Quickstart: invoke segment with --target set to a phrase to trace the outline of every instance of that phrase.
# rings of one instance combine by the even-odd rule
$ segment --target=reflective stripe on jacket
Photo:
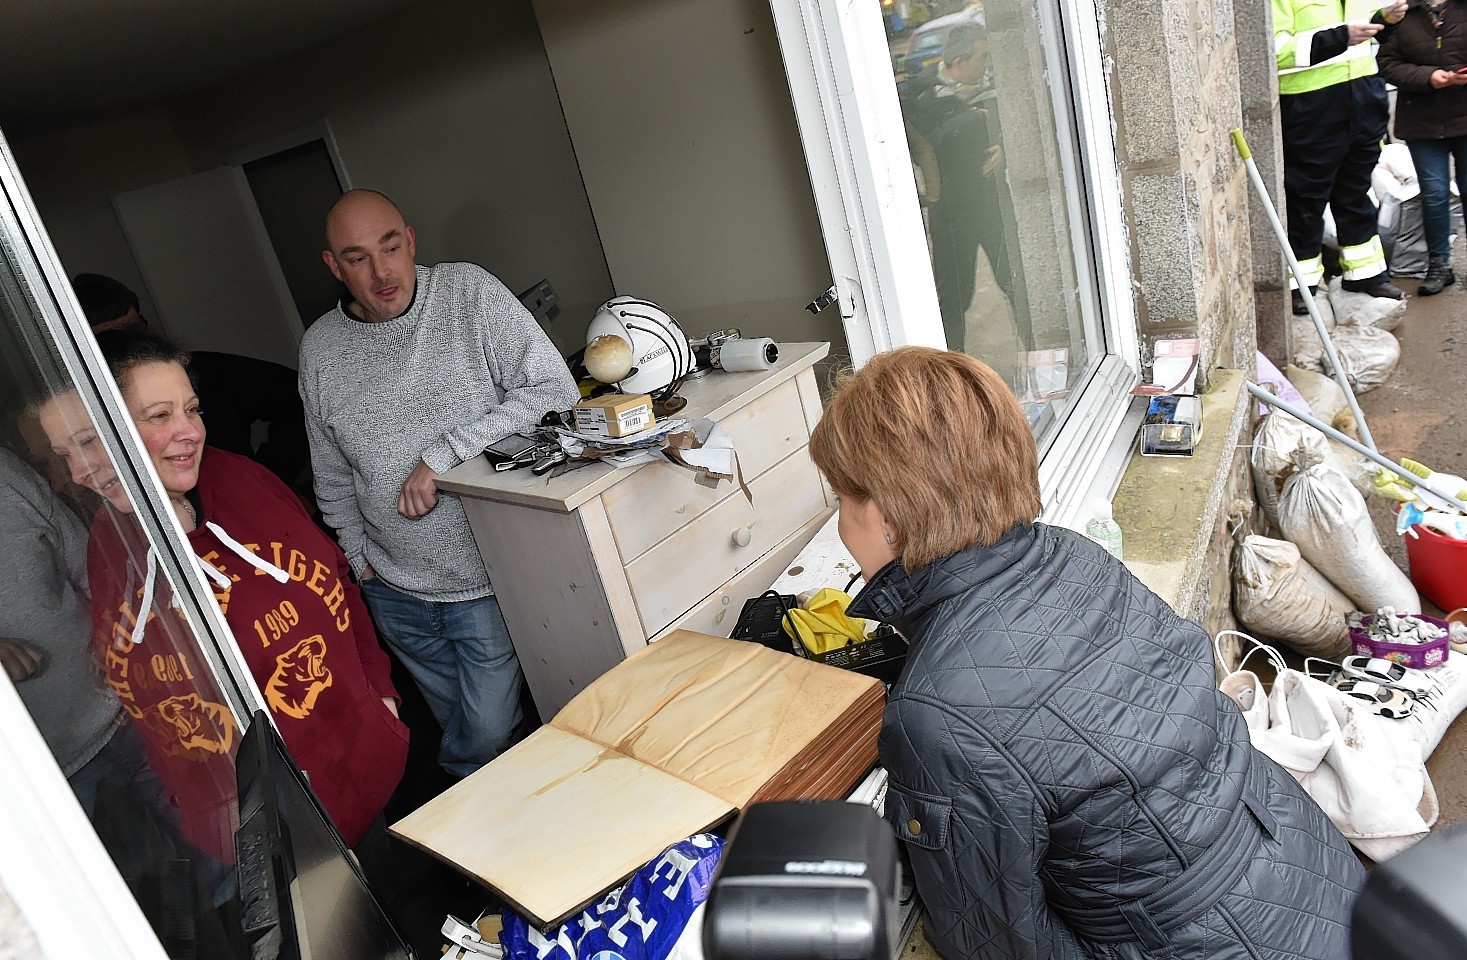
[[[1376,74],[1376,43],[1368,41],[1348,46],[1340,53],[1316,63],[1313,59],[1314,39],[1317,34],[1351,23],[1368,22],[1380,7],[1378,0],[1273,0],[1274,44],[1281,95],[1305,93]]]

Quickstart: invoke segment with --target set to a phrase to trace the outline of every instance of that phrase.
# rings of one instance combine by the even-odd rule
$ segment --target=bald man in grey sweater
[[[529,313],[495,276],[467,263],[415,264],[415,233],[392,202],[374,191],[356,190],[344,194],[327,216],[325,263],[350,294],[308,330],[301,347],[300,378],[319,507],[337,533],[382,635],[407,666],[444,731],[438,762],[453,775],[466,776],[504,750],[521,718],[519,665],[462,506],[455,495],[437,490],[434,478],[507,435],[535,426],[548,411],[568,409],[579,397],[566,364]]]

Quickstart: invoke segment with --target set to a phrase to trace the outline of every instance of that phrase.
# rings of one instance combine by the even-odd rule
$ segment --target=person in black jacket
[[[982,25],[967,22],[951,28],[945,40],[940,78],[917,96],[909,112],[909,121],[917,134],[931,147],[937,170],[937,197],[929,209],[933,267],[947,344],[952,349],[973,349],[966,339],[966,314],[975,294],[978,252],[982,250],[1006,299],[1013,305],[1016,299],[1014,258],[1005,239],[1005,221],[1010,218],[997,101],[991,77],[988,38]],[[1024,349],[1033,348],[1033,338],[1027,311],[1014,306]]]
[[[1365,873],[1343,837],[1293,777],[1253,748],[1238,706],[1216,688],[1210,640],[1198,626],[1182,619],[1097,544],[1073,532],[1035,522],[1041,508],[1036,448],[1021,407],[995,372],[964,354],[908,346],[876,357],[838,387],[811,439],[810,454],[840,498],[839,533],[868,580],[848,613],[893,624],[911,643],[906,664],[889,695],[879,749],[890,780],[885,812],[907,850],[932,941],[948,960],[1023,958],[1341,960],[1349,955],[1349,914]]]
[[[1450,165],[1455,160],[1459,194],[1467,196],[1467,79],[1467,0],[1415,0],[1393,33],[1382,44],[1377,56],[1380,74],[1398,88],[1393,134],[1407,143],[1417,174],[1429,258],[1427,272],[1416,292],[1423,296],[1435,295],[1456,280],[1450,265],[1451,222]]]

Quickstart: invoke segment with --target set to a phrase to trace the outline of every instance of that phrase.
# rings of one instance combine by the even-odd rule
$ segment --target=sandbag
[[[1298,548],[1301,555],[1354,603],[1357,609],[1371,612],[1388,605],[1403,613],[1420,613],[1420,600],[1412,584],[1382,548],[1363,497],[1340,471],[1322,460],[1316,450],[1300,446],[1293,457],[1294,472],[1284,480],[1278,504],[1278,527]]]
[[[1390,378],[1400,358],[1400,344],[1393,335],[1377,327],[1339,325],[1332,332],[1332,338],[1346,376],[1357,397],[1379,386]]]
[[[1284,369],[1283,374],[1306,401],[1316,418],[1358,440],[1358,428],[1343,391],[1333,378],[1321,372],[1302,368],[1291,364]]]
[[[1275,411],[1260,419],[1249,455],[1249,462],[1257,501],[1268,522],[1278,529],[1278,502],[1284,482],[1294,470],[1294,458],[1301,447],[1311,452],[1316,460],[1330,464],[1350,478],[1350,471],[1338,458],[1324,435],[1313,427],[1282,411]]]
[[[1328,298],[1332,307],[1335,321],[1338,326],[1371,326],[1384,331],[1394,330],[1406,316],[1406,300],[1397,300],[1344,290],[1341,278],[1335,277],[1328,284]]]
[[[1316,418],[1356,441],[1361,439],[1354,415],[1347,402],[1344,392],[1332,378],[1324,374],[1291,365],[1285,371],[1287,377],[1309,404]],[[1331,437],[1327,442],[1338,459],[1337,464],[1361,493],[1368,497],[1373,491],[1372,481],[1376,468],[1374,464],[1358,452]]]
[[[1326,354],[1313,321],[1309,316],[1294,316],[1290,317],[1290,341],[1292,345],[1292,363],[1308,370],[1323,371]],[[1321,293],[1315,300],[1326,330],[1333,331],[1337,326],[1327,293]]]
[[[1236,617],[1250,632],[1273,638],[1308,656],[1337,660],[1350,652],[1351,640],[1345,618],[1355,610],[1354,604],[1303,558],[1294,543],[1253,535],[1242,536],[1233,549],[1233,604]]]

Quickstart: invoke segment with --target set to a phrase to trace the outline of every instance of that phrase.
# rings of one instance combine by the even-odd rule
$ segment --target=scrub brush
[[[1467,480],[1455,475],[1432,471],[1429,467],[1410,459],[1401,459],[1400,464],[1403,469],[1431,483],[1439,489],[1452,493],[1456,502],[1447,501],[1426,489],[1410,483],[1392,472],[1382,468],[1378,469],[1371,482],[1376,492],[1391,499],[1406,503],[1420,501],[1425,507],[1438,509],[1462,511],[1467,503]]]

